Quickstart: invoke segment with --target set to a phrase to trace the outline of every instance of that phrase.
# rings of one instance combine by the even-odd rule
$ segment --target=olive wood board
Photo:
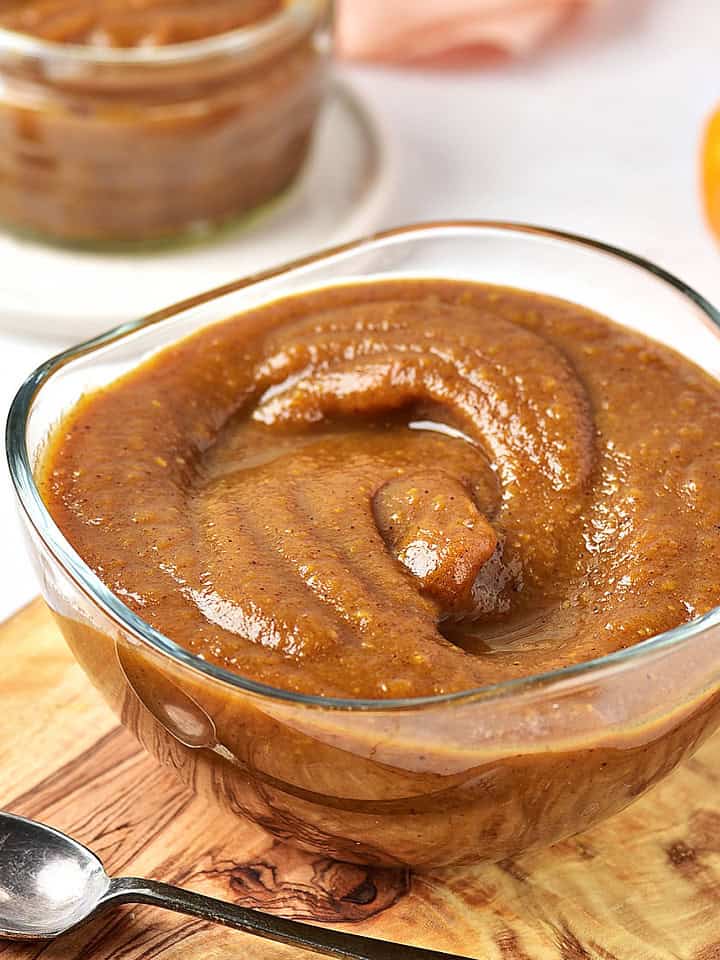
[[[46,607],[38,599],[0,627],[0,805],[7,810],[47,822],[83,841],[102,857],[110,873],[153,877],[250,906],[381,938],[420,945],[483,960],[720,960],[720,734],[716,736],[660,786],[627,810],[582,835],[511,861],[411,875],[401,870],[357,867],[300,851],[276,841],[255,826],[219,813],[191,794],[144,753],[114,717],[74,661]],[[125,907],[100,917],[82,929],[48,944],[16,944],[0,941],[0,960],[236,960],[298,960],[315,955],[149,907]]]

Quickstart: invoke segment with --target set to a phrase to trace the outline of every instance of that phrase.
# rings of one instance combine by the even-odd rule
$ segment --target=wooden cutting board
[[[0,627],[0,803],[3,808],[45,821],[66,831],[99,852],[110,872],[154,877],[248,905],[376,936],[440,949],[486,960],[720,960],[720,734],[655,790],[630,809],[580,837],[512,861],[412,876],[404,872],[336,863],[275,842],[256,827],[223,816],[192,796],[152,761],[120,727],[73,660],[45,607],[37,600]],[[290,960],[312,955],[200,922],[144,907],[123,908],[50,945],[0,944],[0,960],[221,960]]]

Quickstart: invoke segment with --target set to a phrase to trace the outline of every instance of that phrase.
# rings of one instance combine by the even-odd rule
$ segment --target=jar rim
[[[6,28],[0,27],[0,58],[9,54],[23,58],[50,58],[69,64],[99,66],[134,67],[177,66],[215,56],[253,53],[274,42],[316,23],[330,7],[330,0],[286,0],[279,12],[256,23],[196,40],[157,46],[115,47],[96,47],[85,44],[56,42]]]

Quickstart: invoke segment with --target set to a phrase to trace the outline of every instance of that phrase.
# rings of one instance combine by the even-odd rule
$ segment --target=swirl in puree
[[[708,375],[673,351],[579,306],[528,292],[453,281],[405,280],[329,288],[282,300],[201,330],[150,358],[123,378],[84,398],[58,428],[40,469],[42,494],[61,531],[102,580],[145,620],[190,651],[227,669],[283,689],[330,696],[392,698],[443,694],[564,667],[634,644],[708,610],[718,602],[718,453],[720,389]]]

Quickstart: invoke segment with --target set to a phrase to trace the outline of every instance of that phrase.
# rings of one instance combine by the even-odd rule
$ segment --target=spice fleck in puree
[[[40,479],[43,498],[62,532],[100,578],[146,621],[198,656],[255,680],[293,691],[350,698],[396,698],[442,694],[559,668],[617,651],[705,612],[718,603],[720,390],[716,382],[680,354],[576,305],[527,292],[466,283],[417,280],[330,288],[280,301],[208,328],[164,350],[112,385],[88,395],[65,419],[45,457]]]

